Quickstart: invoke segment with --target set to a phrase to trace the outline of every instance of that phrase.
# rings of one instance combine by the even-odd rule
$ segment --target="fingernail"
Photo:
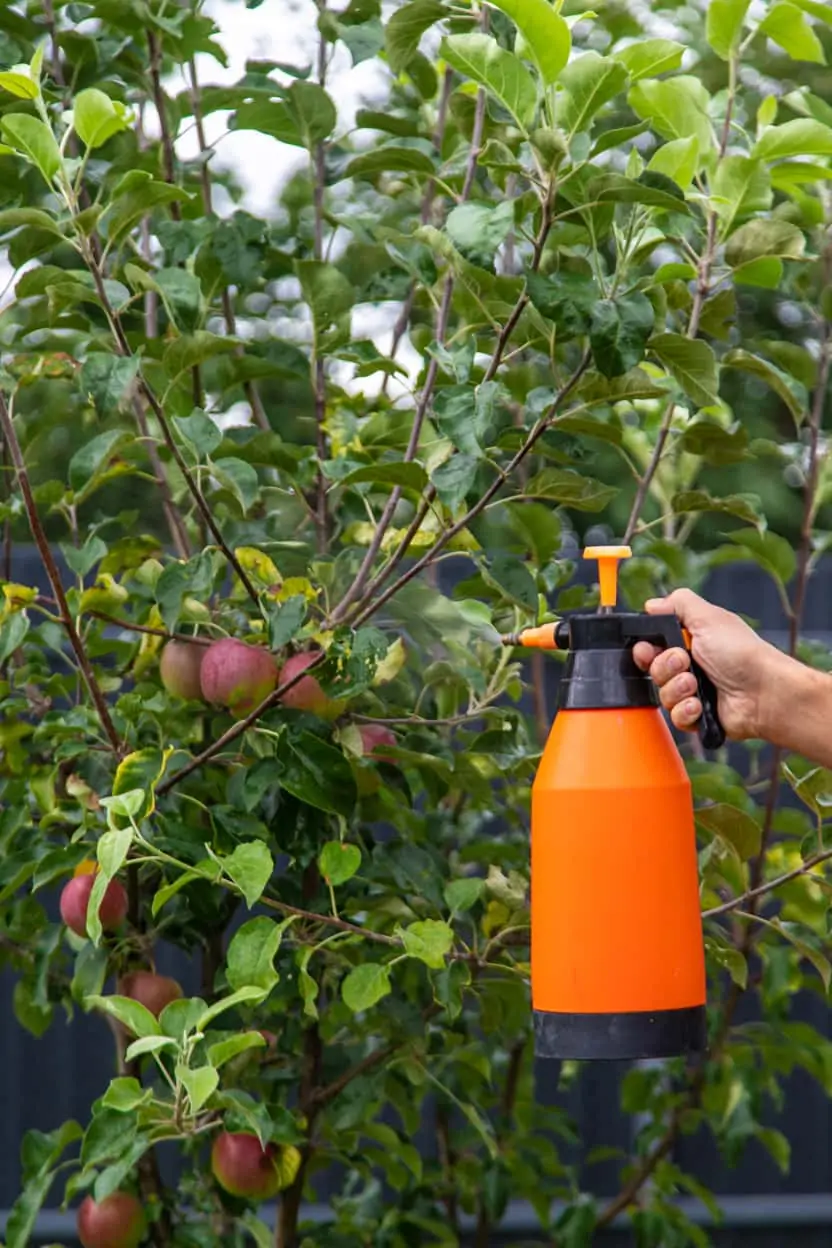
[[[684,705],[683,712],[686,719],[691,720],[695,719],[699,713],[699,707],[697,701],[693,700],[688,700]]]
[[[667,663],[667,669],[671,674],[675,674],[681,671],[683,666],[681,656],[675,655],[668,656]]]
[[[645,607],[648,611],[652,608],[659,608],[663,605],[664,599],[652,598],[645,602]]]

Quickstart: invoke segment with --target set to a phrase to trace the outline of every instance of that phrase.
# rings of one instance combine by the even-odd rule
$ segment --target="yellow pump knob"
[[[583,559],[594,559],[598,561],[600,600],[600,609],[614,609],[617,603],[618,577],[618,564],[623,559],[631,557],[632,552],[630,546],[591,546],[584,549]]]

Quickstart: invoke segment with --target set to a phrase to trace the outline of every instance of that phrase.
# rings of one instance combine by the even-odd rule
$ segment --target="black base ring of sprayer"
[[[534,1011],[535,1056],[542,1059],[613,1060],[632,1060],[701,1054],[707,1045],[706,1011],[704,1005],[650,1012],[591,1013],[581,1014]]]

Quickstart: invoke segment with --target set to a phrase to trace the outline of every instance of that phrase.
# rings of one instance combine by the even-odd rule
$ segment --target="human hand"
[[[739,740],[766,735],[766,695],[781,665],[793,662],[778,650],[762,640],[740,617],[703,599],[688,589],[679,589],[664,599],[650,600],[645,605],[649,614],[674,613],[690,635],[693,656],[714,683],[718,694],[718,714],[728,737]],[[702,712],[695,678],[690,670],[690,654],[679,648],[661,650],[646,642],[639,642],[632,652],[638,666],[649,673],[659,688],[662,705],[669,711],[674,725],[681,730],[694,731]]]

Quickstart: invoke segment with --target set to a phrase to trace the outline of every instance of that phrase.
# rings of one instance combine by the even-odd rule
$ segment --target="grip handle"
[[[679,647],[687,650],[690,654],[691,670],[697,682],[697,693],[703,709],[696,729],[703,747],[708,750],[716,750],[725,743],[726,735],[718,713],[718,698],[717,691],[711,679],[692,655],[690,638],[682,628],[676,615],[668,614],[634,618],[628,630],[628,639],[634,642],[644,640],[654,645],[666,648]]]

